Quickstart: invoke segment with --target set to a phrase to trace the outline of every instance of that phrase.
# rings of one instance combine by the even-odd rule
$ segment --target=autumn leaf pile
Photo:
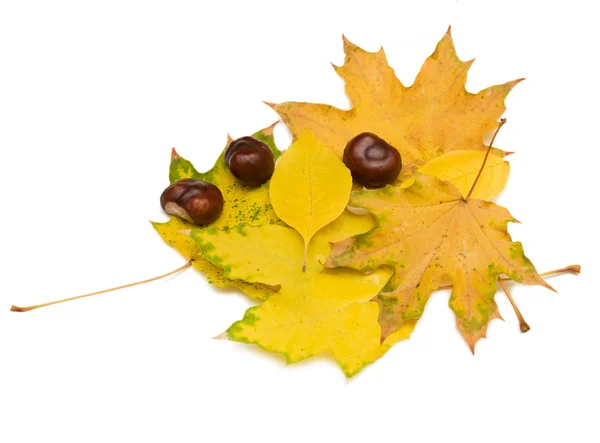
[[[218,337],[256,345],[267,351],[282,354],[289,364],[319,354],[331,354],[349,378],[382,356],[393,344],[410,336],[432,292],[447,283],[453,286],[449,304],[456,317],[456,326],[472,350],[486,332],[490,320],[501,317],[494,299],[499,278],[507,277],[519,283],[549,287],[526,256],[521,243],[513,241],[507,231],[507,223],[516,221],[507,210],[490,201],[504,188],[510,171],[502,150],[493,148],[472,191],[488,149],[483,140],[498,127],[506,96],[520,79],[472,93],[464,90],[470,63],[459,60],[449,31],[422,67],[412,86],[404,86],[396,77],[383,52],[368,53],[344,38],[345,64],[334,69],[344,81],[353,108],[345,110],[322,104],[291,102],[271,105],[294,135],[293,144],[282,154],[274,144],[273,125],[252,135],[266,143],[278,160],[271,181],[257,187],[248,187],[230,173],[222,154],[209,172],[200,173],[173,149],[169,177],[171,183],[184,178],[200,179],[218,186],[224,196],[224,209],[218,221],[200,228],[173,215],[167,223],[152,223],[165,242],[175,248],[216,286],[237,288],[258,303]],[[379,189],[364,189],[356,184],[341,159],[348,140],[363,132],[373,132],[399,150],[404,165],[396,183]]]

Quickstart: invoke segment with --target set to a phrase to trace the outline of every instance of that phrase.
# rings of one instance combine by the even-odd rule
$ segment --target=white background
[[[223,442],[370,441],[445,442],[554,441],[597,442],[600,389],[598,353],[600,296],[595,278],[599,268],[596,212],[598,181],[598,29],[592,2],[428,1],[395,2],[255,1],[241,2],[49,2],[3,1],[0,8],[0,301],[0,442]],[[161,241],[147,220],[166,220],[157,200],[166,183],[170,148],[174,146],[200,169],[209,168],[225,143],[227,131],[236,138],[271,124],[278,116],[260,101],[318,101],[348,107],[342,83],[328,63],[343,63],[341,33],[371,52],[383,45],[399,78],[408,85],[450,24],[460,58],[476,58],[466,88],[471,91],[524,76],[507,101],[507,124],[499,136],[497,146],[514,152],[509,184],[499,201],[524,223],[509,228],[541,271],[580,262],[583,275],[551,278],[558,295],[541,288],[510,286],[532,330],[523,335],[504,295],[496,297],[506,321],[494,321],[473,357],[455,328],[445,292],[433,296],[411,340],[397,345],[385,357],[348,382],[332,361],[320,357],[287,368],[282,360],[246,345],[209,339],[241,317],[250,302],[240,294],[212,289],[194,270],[163,282],[22,314],[9,312],[10,304],[35,304],[152,277],[183,265],[183,259]],[[276,133],[281,149],[289,144],[290,136],[281,124]]]

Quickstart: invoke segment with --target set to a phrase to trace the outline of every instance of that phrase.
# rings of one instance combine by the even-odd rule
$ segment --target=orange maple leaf
[[[354,106],[349,110],[342,110],[330,105],[296,102],[269,104],[281,117],[296,138],[305,130],[311,132],[341,158],[347,142],[359,133],[371,131],[398,149],[402,156],[403,168],[399,179],[404,180],[413,175],[425,163],[449,151],[458,150],[486,150],[482,139],[497,126],[497,121],[505,109],[504,100],[511,90],[521,79],[490,87],[475,94],[465,91],[467,72],[474,60],[463,62],[457,56],[449,28],[431,56],[425,61],[412,86],[406,87],[396,77],[394,71],[388,64],[383,48],[374,54],[365,51],[344,38],[345,63],[342,67],[333,67],[346,84],[346,92]]]
[[[473,352],[477,341],[485,336],[488,324],[494,318],[501,318],[494,300],[497,279],[503,274],[522,284],[536,284],[552,289],[539,275],[531,261],[525,256],[521,242],[513,242],[507,231],[507,223],[516,221],[504,207],[478,199],[464,198],[455,186],[432,176],[416,173],[414,183],[406,189],[390,186],[375,190],[365,190],[352,192],[350,206],[364,208],[375,216],[378,225],[369,232],[333,244],[331,254],[326,263],[327,267],[345,266],[369,273],[383,265],[391,266],[396,272],[385,289],[376,299],[380,306],[379,321],[384,339],[408,321],[413,322],[421,317],[430,293],[439,287],[443,277],[448,276],[452,281],[453,287],[449,303],[456,316],[457,327]]]

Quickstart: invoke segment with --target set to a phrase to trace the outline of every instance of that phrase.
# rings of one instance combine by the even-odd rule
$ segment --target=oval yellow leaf
[[[485,151],[470,151],[459,150],[449,152],[428,162],[417,171],[422,174],[432,175],[442,180],[449,181],[457,187],[463,196],[468,193],[483,162],[485,155]],[[509,163],[496,155],[490,153],[484,169],[474,190],[471,198],[490,200],[497,196],[504,188],[507,182],[510,170]],[[401,187],[406,188],[415,182],[413,177],[402,183]]]
[[[352,185],[352,181],[350,172],[331,150],[319,141],[309,132],[304,132],[284,153],[277,164],[270,183],[270,191],[271,203],[275,212],[279,218],[299,232],[304,240],[304,257],[303,271],[306,267],[306,254],[310,240],[316,232],[337,218],[344,210],[348,201]]]

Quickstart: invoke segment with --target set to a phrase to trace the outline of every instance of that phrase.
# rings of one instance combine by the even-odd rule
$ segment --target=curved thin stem
[[[518,307],[512,297],[510,293],[501,279],[497,279],[500,285],[505,293],[511,304],[519,321],[521,333],[527,333],[530,329],[530,327],[524,319]]]
[[[490,153],[492,146],[499,131],[506,122],[506,118],[502,118],[494,134],[486,152],[483,162],[479,171],[465,199],[468,200],[471,196],[476,186],[484,168]]]
[[[192,266],[192,259],[184,265],[168,273],[145,280],[120,286],[86,294],[78,296],[55,301],[42,304],[25,307],[20,307],[13,305],[10,310],[14,312],[25,312],[44,307],[57,304],[105,293],[127,288],[143,284],[162,279],[182,271]]]
[[[570,265],[565,267],[545,272],[538,275],[541,277],[548,276],[565,273],[570,272],[577,274],[579,274],[581,269],[581,265]],[[447,285],[438,286],[437,290],[452,289],[453,285],[448,283]],[[498,280],[505,281],[512,280],[508,277],[502,277]]]

